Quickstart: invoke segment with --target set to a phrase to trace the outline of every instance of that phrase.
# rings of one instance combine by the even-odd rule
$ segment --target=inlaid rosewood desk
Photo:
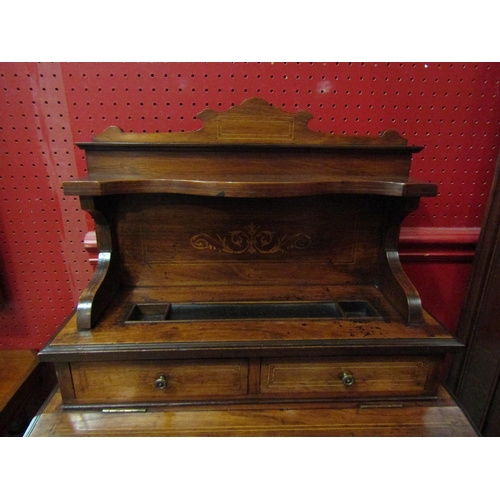
[[[157,412],[181,408],[217,409],[229,418],[229,411],[280,411],[292,404],[362,404],[436,401],[444,359],[463,346],[422,309],[418,293],[403,271],[397,251],[400,223],[419,203],[420,196],[436,196],[437,186],[409,178],[411,155],[420,151],[392,130],[377,137],[346,137],[314,132],[308,129],[309,113],[288,114],[257,98],[220,114],[207,110],[200,114],[204,127],[193,133],[131,134],[112,126],[90,143],[78,144],[87,152],[88,178],[64,183],[65,194],[80,196],[82,205],[95,219],[99,253],[97,269],[74,314],[40,354],[40,359],[56,362],[64,410],[148,411],[140,419],[160,418]],[[223,419],[210,424],[210,414],[200,411],[193,414],[208,419],[206,425],[224,426]]]

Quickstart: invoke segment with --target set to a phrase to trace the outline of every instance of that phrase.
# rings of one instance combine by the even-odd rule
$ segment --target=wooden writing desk
[[[41,359],[56,363],[64,411],[42,416],[36,433],[52,433],[51,427],[73,429],[76,422],[91,421],[98,427],[109,421],[126,432],[194,435],[321,434],[367,432],[403,428],[426,434],[428,419],[440,421],[438,432],[450,432],[458,410],[437,395],[446,359],[464,346],[423,309],[418,293],[402,269],[397,248],[401,221],[418,206],[421,196],[436,196],[438,186],[410,177],[411,159],[423,148],[411,145],[393,130],[376,137],[337,136],[309,130],[310,113],[285,113],[261,99],[251,99],[222,113],[202,111],[203,129],[184,133],[133,134],[111,127],[80,147],[86,151],[88,177],[64,183],[65,195],[80,196],[82,206],[95,220],[99,254],[96,273],[82,295],[75,311],[40,354]],[[134,413],[104,415],[99,410]]]

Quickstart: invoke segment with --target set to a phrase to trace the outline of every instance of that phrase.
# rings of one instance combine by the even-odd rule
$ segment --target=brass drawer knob
[[[168,381],[165,375],[159,375],[155,381],[155,383],[154,384],[157,389],[161,390],[166,389],[167,385],[168,385]]]
[[[355,379],[351,372],[347,370],[343,370],[340,375],[340,378],[343,384],[343,385],[347,387],[352,385],[355,383]]]

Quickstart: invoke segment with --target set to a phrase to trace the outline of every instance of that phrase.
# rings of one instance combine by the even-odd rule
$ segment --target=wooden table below
[[[36,351],[26,350],[0,350],[0,437],[11,436],[21,436],[26,428],[56,384],[56,378],[54,369],[50,364],[38,363]]]

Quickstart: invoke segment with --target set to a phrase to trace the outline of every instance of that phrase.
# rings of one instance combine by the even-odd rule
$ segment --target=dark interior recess
[[[297,303],[291,302],[243,303],[146,303],[134,305],[125,322],[127,323],[144,322],[148,323],[170,321],[223,320],[282,319],[363,318],[376,318],[380,316],[367,301],[341,301],[337,302],[317,302]]]

